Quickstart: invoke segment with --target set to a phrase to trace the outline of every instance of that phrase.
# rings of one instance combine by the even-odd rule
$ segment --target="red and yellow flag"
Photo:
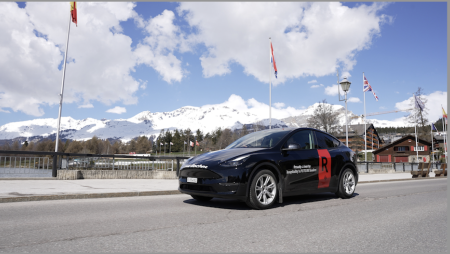
[[[70,12],[71,10],[72,22],[74,22],[77,26],[77,7],[76,2],[70,2],[71,7]]]
[[[447,115],[444,109],[443,108],[442,106],[443,116],[443,118],[445,118],[446,125],[447,123]]]

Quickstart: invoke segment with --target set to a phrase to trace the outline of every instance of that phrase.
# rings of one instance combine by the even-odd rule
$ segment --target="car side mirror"
[[[294,150],[299,150],[301,149],[299,145],[295,144],[289,144],[288,148],[284,148],[281,150],[285,151]]]

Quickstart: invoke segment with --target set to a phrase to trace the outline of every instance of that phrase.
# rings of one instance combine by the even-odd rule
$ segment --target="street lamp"
[[[351,83],[351,82],[347,80],[347,77],[343,77],[345,78],[340,82],[339,83],[341,86],[345,94],[345,99],[343,100],[341,100],[339,87],[338,85],[339,97],[339,101],[345,101],[345,105],[346,111],[345,115],[346,123],[346,145],[348,148],[348,125],[347,108],[347,93],[349,90]],[[338,78],[338,82],[339,80],[339,74],[337,74]]]

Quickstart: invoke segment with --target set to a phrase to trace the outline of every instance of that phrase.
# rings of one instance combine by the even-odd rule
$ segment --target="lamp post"
[[[345,101],[345,105],[346,111],[345,115],[346,123],[346,145],[348,148],[348,125],[347,108],[347,93],[349,90],[351,83],[351,82],[347,80],[347,77],[343,77],[345,78],[340,82],[338,83],[341,85],[343,92],[344,90],[345,95],[345,99],[343,100],[340,99],[340,90],[339,93],[339,101]],[[339,81],[339,77],[338,75],[338,79]],[[338,88],[339,90],[339,85]]]

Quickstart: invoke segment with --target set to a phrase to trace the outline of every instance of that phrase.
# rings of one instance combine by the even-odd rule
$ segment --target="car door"
[[[285,185],[285,189],[287,193],[309,192],[317,187],[313,185],[316,183],[318,165],[319,159],[317,149],[316,150],[315,138],[312,130],[302,130],[293,134],[285,143],[282,148],[283,159],[281,160],[280,165],[286,172]],[[298,149],[288,150],[290,144],[298,146]]]
[[[318,175],[316,185],[315,183],[317,189],[326,191],[327,188],[333,187],[337,185],[338,177],[338,167],[341,163],[342,159],[341,152],[339,148],[340,142],[331,136],[322,132],[318,131],[314,131],[316,136],[318,147],[317,151],[319,159],[319,165],[317,173]]]

